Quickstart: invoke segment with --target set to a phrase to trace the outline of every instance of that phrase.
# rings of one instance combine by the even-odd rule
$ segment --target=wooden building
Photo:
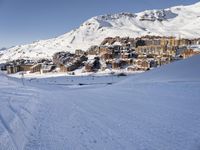
[[[78,49],[79,50],[75,50],[75,55],[79,56],[86,55],[86,52],[82,50]]]
[[[30,71],[31,73],[40,72],[42,67],[42,64],[36,64],[30,68]]]
[[[121,61],[119,60],[113,60],[112,63],[112,69],[119,69],[121,66]]]
[[[104,53],[100,55],[100,58],[105,61],[106,60],[113,59],[113,54],[111,53]]]
[[[6,71],[7,69],[7,74],[12,74],[16,73],[20,71],[20,67],[18,66],[12,65],[7,66],[7,67]]]
[[[31,68],[35,65],[33,64],[25,64],[21,65],[8,65],[6,71],[7,69],[7,73],[10,74],[11,74],[23,71],[26,72],[27,71],[31,71]]]
[[[189,49],[187,50],[182,52],[181,55],[183,58],[184,59],[189,58],[187,57],[191,57],[195,55],[200,54],[200,51],[195,51],[191,49]]]

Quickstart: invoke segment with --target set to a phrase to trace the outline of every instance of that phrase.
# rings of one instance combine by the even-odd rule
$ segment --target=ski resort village
[[[68,1],[62,0],[0,0],[0,48],[0,86],[0,150],[200,150],[200,2],[196,0],[150,0],[135,1],[125,0],[107,0],[105,4],[101,1],[85,0]],[[70,31],[57,37],[58,33],[66,32],[66,27]],[[124,12],[124,10],[138,13],[134,13]],[[46,38],[47,40],[33,40]]]
[[[90,72],[100,73],[103,72],[111,73],[112,74],[117,72],[121,74],[125,72],[133,73],[140,71],[146,71],[159,66],[190,57],[194,55],[200,54],[200,50],[196,48],[200,47],[200,38],[196,39],[177,39],[174,37],[147,36],[137,38],[131,38],[127,37],[123,38],[117,37],[112,38],[112,37],[105,38],[100,45],[95,45],[90,47],[87,51],[79,50],[75,50],[75,53],[72,53],[65,51],[58,52],[53,55],[51,59],[41,59],[36,61],[32,60],[20,59],[15,60],[6,62],[5,64],[1,64],[1,71],[7,71],[8,74],[14,74],[20,72],[24,74],[37,73],[43,74],[48,73],[65,72],[70,75],[79,75]]]

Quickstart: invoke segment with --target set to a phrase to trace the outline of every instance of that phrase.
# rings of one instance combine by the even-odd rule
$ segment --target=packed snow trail
[[[31,87],[28,88],[22,85],[21,83],[17,82],[11,80],[0,72],[0,150],[22,150],[25,145],[25,143],[30,139],[28,139],[32,131],[33,130],[32,125],[35,121],[34,114],[37,110],[36,110],[39,105],[39,102],[37,101],[38,97],[37,90]]]
[[[154,70],[146,73],[131,77],[117,84],[100,87],[91,86],[86,88],[82,87],[78,88],[62,87],[58,85],[52,86],[46,86],[40,83],[38,78],[38,87],[32,88],[37,90],[37,99],[40,103],[37,105],[37,112],[31,110],[34,114],[35,121],[30,125],[32,127],[25,141],[8,141],[8,143],[15,143],[19,146],[21,142],[25,143],[23,149],[28,150],[33,150],[37,149],[46,150],[103,150],[157,150],[199,150],[200,144],[200,70],[196,69],[200,63],[200,55],[186,60],[174,63]],[[14,146],[6,148],[4,144],[3,149],[18,149]],[[6,121],[1,121],[0,125],[4,125]],[[7,116],[0,114],[5,118]],[[14,140],[17,137],[13,136]],[[0,135],[0,141],[2,136]]]

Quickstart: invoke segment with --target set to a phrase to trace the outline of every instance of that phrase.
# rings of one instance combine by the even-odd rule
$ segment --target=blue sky
[[[77,28],[81,23],[90,18],[94,16],[99,15],[110,13],[127,12],[139,12],[147,9],[162,8],[166,8],[171,6],[192,4],[200,0],[0,0],[0,47],[7,47],[16,45],[29,43],[36,40],[51,38],[62,34],[69,31],[74,28]]]

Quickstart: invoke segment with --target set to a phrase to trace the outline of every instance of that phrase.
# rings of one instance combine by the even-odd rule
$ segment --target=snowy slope
[[[13,81],[4,75],[0,72],[0,150],[22,150],[31,134],[33,129],[33,125],[36,121],[34,117],[34,115],[37,109],[37,105],[39,105],[38,101],[37,100],[37,90],[33,88],[29,87],[24,87],[21,83],[14,81]]]
[[[0,149],[19,149],[32,150],[36,149],[49,150],[59,149],[92,150],[112,149],[117,150],[142,150],[146,149],[151,150],[198,150],[200,143],[200,70],[197,68],[200,63],[200,55],[194,57],[167,65],[148,72],[130,77],[125,80],[113,85],[91,86],[79,86],[46,85],[40,82],[41,79],[34,79],[38,82],[31,87],[30,80],[25,81],[25,86],[15,81],[0,75]],[[82,82],[81,76],[79,79]]]
[[[50,58],[55,52],[62,51],[69,51],[73,52],[77,49],[81,49],[86,50],[92,45],[97,45],[101,43],[103,39],[110,36],[111,37],[119,36],[123,37],[125,36],[136,37],[144,35],[157,35],[174,36],[187,38],[191,38],[200,37],[200,2],[189,6],[178,6],[162,10],[149,10],[142,12],[134,14],[130,13],[122,13],[118,14],[110,15],[97,16],[90,19],[85,22],[77,29],[71,31],[65,34],[55,38],[47,40],[43,40],[30,44],[17,46],[9,49],[0,57],[0,61],[10,60],[20,58],[30,58],[34,59],[45,58]]]
[[[142,74],[129,78],[125,81],[123,81],[116,85],[98,88],[93,87],[89,88],[78,88],[74,89],[54,87],[53,91],[44,90],[41,96],[43,104],[43,110],[38,114],[39,129],[33,135],[33,139],[29,141],[26,147],[28,149],[80,149],[84,150],[88,149],[95,150],[109,149],[122,150],[120,149],[128,150],[133,149],[138,150],[142,150],[146,149],[151,150],[195,150],[199,149],[200,141],[200,112],[199,108],[200,104],[200,72],[196,67],[200,62],[200,55],[186,60],[174,63],[161,68],[156,69],[151,72]]]

